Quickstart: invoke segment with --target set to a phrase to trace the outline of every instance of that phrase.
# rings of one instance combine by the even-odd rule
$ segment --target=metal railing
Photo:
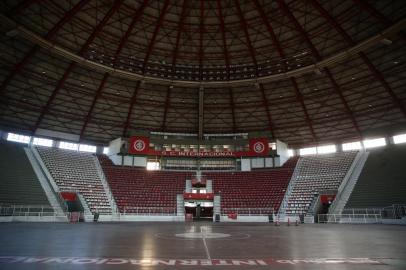
[[[264,216],[273,215],[274,213],[274,209],[272,208],[222,208],[221,211],[221,215],[236,214],[242,216]]]
[[[35,216],[40,215],[42,216],[52,214],[54,213],[54,209],[51,207],[47,205],[0,205],[0,216],[28,216],[33,215]]]
[[[124,215],[136,215],[161,216],[163,215],[168,216],[168,215],[172,216],[176,216],[177,212],[175,207],[129,207],[125,207],[123,212],[119,214]]]
[[[366,214],[368,215],[377,214],[381,215],[383,219],[398,219],[402,217],[406,216],[406,205],[399,205],[395,204],[393,205],[381,208],[347,208],[343,210],[342,214],[353,214],[351,215],[360,214]]]
[[[40,205],[0,205],[0,216],[3,220],[8,221],[20,221],[18,222],[31,221],[29,222],[36,221],[59,222],[62,221],[62,222],[67,221],[67,216],[60,213],[55,212],[53,208],[49,206],[45,205],[46,206]]]
[[[356,223],[371,224],[380,223],[382,222],[382,218],[380,214],[321,214],[317,215],[317,222],[320,223]]]

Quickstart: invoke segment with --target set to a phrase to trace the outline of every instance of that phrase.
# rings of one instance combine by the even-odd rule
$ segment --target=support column
[[[199,89],[199,113],[198,124],[199,124],[198,128],[198,132],[199,140],[202,140],[203,138],[203,131],[204,125],[203,127],[204,115],[204,88],[201,86]]]

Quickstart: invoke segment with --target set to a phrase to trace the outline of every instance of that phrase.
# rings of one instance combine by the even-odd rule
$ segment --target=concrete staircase
[[[110,188],[105,176],[102,168],[97,157],[94,157],[95,166],[96,166],[99,177],[103,186],[105,192],[108,198],[110,206],[112,210],[112,213],[113,215],[119,213],[119,211],[113,195]]]
[[[217,217],[215,216],[217,215],[221,215],[221,196],[217,195],[215,195],[213,201],[213,218]]]
[[[183,216],[184,218],[185,214],[185,210],[184,199],[183,194],[178,194],[177,197],[177,216]]]
[[[299,158],[297,162],[296,166],[292,175],[290,181],[281,204],[277,215],[280,221],[281,219],[281,221],[285,220],[287,206],[288,206],[289,199],[292,192],[294,186],[296,182],[298,177],[300,164],[301,162],[301,158]]]

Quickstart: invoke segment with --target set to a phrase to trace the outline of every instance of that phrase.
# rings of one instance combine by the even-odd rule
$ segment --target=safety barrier
[[[318,223],[356,223],[371,224],[382,223],[382,218],[380,214],[319,214],[318,216],[317,214],[317,219]]]
[[[235,214],[239,216],[266,216],[273,215],[274,213],[274,209],[270,208],[224,208],[222,209],[221,210],[221,215],[224,215]]]
[[[166,207],[125,207],[123,212],[119,214],[124,216],[128,215],[135,216],[133,215],[152,216],[163,216],[161,215],[170,216],[176,216],[177,212],[176,213],[176,208]]]

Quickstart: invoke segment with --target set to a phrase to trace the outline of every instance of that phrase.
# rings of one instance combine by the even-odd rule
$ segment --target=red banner
[[[244,157],[269,156],[269,143],[267,138],[250,139],[249,144],[249,151],[240,151],[236,152],[230,151],[223,151],[219,152],[211,151],[206,152],[198,151],[200,152],[188,151],[158,151],[149,148],[149,137],[144,137],[134,136],[130,138],[129,147],[128,153],[133,154],[137,154],[155,156],[182,157],[209,157],[207,158],[216,157],[228,157],[232,158],[239,157]]]
[[[129,142],[128,152],[131,154],[148,154],[150,150],[149,147],[149,139],[148,137],[144,137],[134,136],[130,138],[130,144]]]
[[[257,138],[255,139],[250,139],[249,145],[250,149],[250,151],[256,155],[261,156],[265,156],[269,154],[269,143],[267,138]]]
[[[212,193],[184,193],[184,199],[187,200],[213,200],[214,196],[214,194]]]

